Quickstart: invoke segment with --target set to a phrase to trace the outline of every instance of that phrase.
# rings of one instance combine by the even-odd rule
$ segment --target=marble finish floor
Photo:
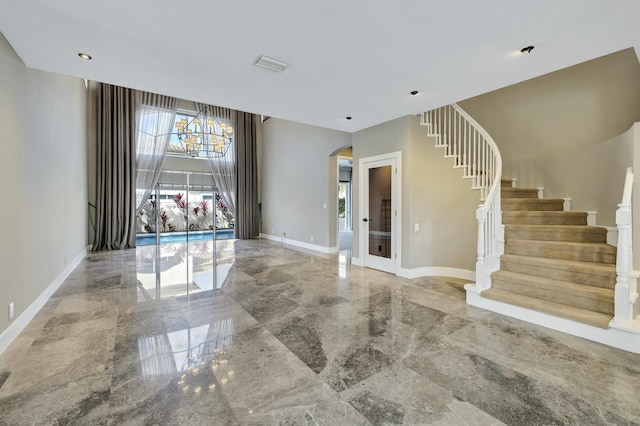
[[[0,425],[156,425],[501,425],[624,425],[640,423],[640,356],[466,306],[462,281],[443,277],[408,280],[373,270],[351,266],[347,256],[312,254],[265,241],[251,240],[166,245],[126,251],[91,253],[75,270],[22,333],[0,357]]]

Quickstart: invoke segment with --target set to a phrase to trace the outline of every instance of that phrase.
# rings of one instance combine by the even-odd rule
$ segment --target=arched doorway
[[[335,210],[331,214],[333,217],[331,221],[335,226],[330,227],[330,232],[334,233],[338,250],[343,251],[351,252],[353,245],[353,221],[352,217],[353,209],[352,189],[353,181],[352,148],[350,146],[340,148],[332,153],[330,157],[335,157],[335,163],[331,160],[330,164],[335,164],[334,175],[336,179],[335,181],[331,180],[333,189],[330,192],[330,196],[335,198]]]

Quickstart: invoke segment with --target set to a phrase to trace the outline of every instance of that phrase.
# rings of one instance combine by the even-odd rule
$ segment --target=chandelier
[[[206,157],[224,157],[232,142],[233,129],[232,126],[215,118],[206,116],[203,108],[195,117],[190,120],[184,118],[176,122],[176,135],[184,147],[186,154],[192,157],[198,157],[202,155]]]

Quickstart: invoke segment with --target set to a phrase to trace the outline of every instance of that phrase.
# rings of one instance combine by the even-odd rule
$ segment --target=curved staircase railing
[[[490,274],[499,269],[500,257],[504,251],[504,229],[501,216],[501,193],[502,159],[497,145],[485,129],[460,107],[456,103],[423,113],[421,117],[421,124],[427,127],[428,135],[436,138],[436,146],[444,149],[444,158],[454,158],[454,168],[463,168],[463,178],[472,179],[472,188],[480,191],[480,203],[476,211],[476,218],[478,222],[478,234],[477,247],[478,257],[476,265],[476,291],[480,292],[491,287]]]

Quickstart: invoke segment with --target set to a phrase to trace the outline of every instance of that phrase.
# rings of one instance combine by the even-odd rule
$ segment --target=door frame
[[[359,209],[358,213],[359,247],[359,254],[363,266],[381,270],[397,275],[401,268],[402,250],[402,151],[388,153],[369,157],[360,158],[358,162],[358,195]],[[394,253],[392,255],[392,261],[395,255],[395,262],[393,262],[393,270],[384,270],[367,263],[367,258],[368,248],[365,244],[368,240],[363,220],[365,211],[365,196],[364,192],[365,188],[365,172],[365,163],[395,160],[396,170],[392,179],[392,208],[394,212],[392,223],[392,246]],[[356,227],[354,223],[353,228]]]

